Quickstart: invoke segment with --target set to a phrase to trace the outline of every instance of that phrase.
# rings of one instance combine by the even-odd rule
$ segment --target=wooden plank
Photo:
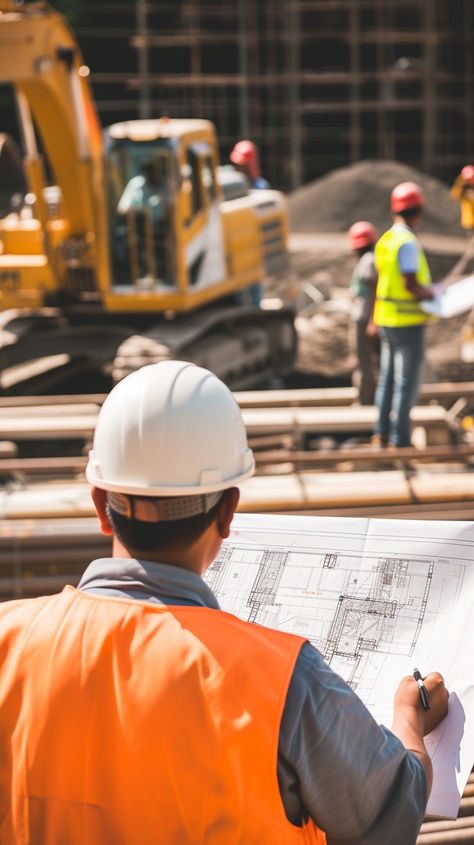
[[[421,449],[411,447],[396,449],[377,449],[365,447],[346,449],[294,451],[286,448],[258,451],[258,442],[253,444],[256,463],[258,467],[287,464],[293,467],[304,466],[332,466],[340,464],[372,464],[375,469],[378,465],[435,462],[464,463],[474,456],[474,443],[470,444],[428,447]],[[52,475],[84,472],[88,461],[87,456],[81,456],[24,458],[14,457],[2,458],[0,449],[0,476],[18,473],[32,475]],[[273,444],[276,438],[260,438]]]
[[[41,416],[37,413],[36,417],[7,415],[0,418],[0,439],[8,439],[16,441],[23,440],[77,439],[91,439],[94,431],[97,415],[89,414],[70,416],[66,415],[56,416]]]
[[[293,451],[289,449],[255,452],[255,458],[257,466],[265,466],[286,463],[292,464],[319,465],[325,466],[346,463],[370,463],[374,465],[432,461],[464,462],[474,455],[474,443],[462,445],[429,446],[424,449],[410,447],[393,449],[389,448],[377,449],[373,447],[365,447],[346,449]],[[2,467],[4,462],[0,462],[0,472]]]
[[[88,460],[86,456],[78,456],[74,457],[55,457],[21,458],[16,457],[0,459],[0,475],[5,475],[15,473],[40,474],[44,475],[61,473],[80,472],[84,471]]]
[[[410,483],[413,497],[416,502],[430,503],[442,500],[443,502],[459,501],[470,502],[474,501],[474,475],[467,473],[445,473],[434,474],[426,472],[420,472],[410,478]]]
[[[441,502],[465,503],[474,501],[474,475],[465,471],[455,473],[437,472],[418,473],[407,478],[402,471],[391,471],[338,473],[315,473],[305,472],[252,477],[242,484],[239,511],[251,512],[313,511],[317,509],[327,511],[332,508],[344,508],[354,510],[364,507],[368,508],[396,505],[427,504]],[[0,492],[0,516],[5,520],[78,517],[93,517],[95,513],[88,484],[82,481],[70,482],[31,483],[21,490],[14,490]]]
[[[377,409],[372,406],[352,406],[348,408],[296,408],[292,409],[282,408],[246,409],[242,412],[248,435],[254,436],[260,433],[272,434],[297,433],[323,433],[370,432],[375,424],[377,417]],[[412,424],[425,426],[448,426],[449,418],[445,409],[436,405],[414,407],[411,412]]]
[[[352,406],[348,408],[281,408],[247,409],[242,412],[249,436],[295,433],[318,433],[371,432],[377,417],[377,409],[372,406]],[[97,412],[53,415],[45,414],[37,410],[35,415],[7,413],[0,418],[0,440],[90,439],[93,434],[97,416]],[[426,427],[441,426],[448,428],[449,418],[445,409],[436,405],[418,406],[412,409],[411,417],[414,424]]]
[[[353,387],[340,387],[336,388],[316,388],[246,391],[238,391],[233,394],[242,408],[286,407],[328,407],[353,405],[358,399],[358,390]],[[75,404],[101,406],[107,394],[71,394],[72,395],[30,396],[12,396],[0,397],[0,409],[29,407],[35,411],[40,407],[51,405],[55,406]],[[452,382],[425,384],[420,387],[419,404],[435,401],[454,401],[459,397],[474,398],[474,381],[469,382]]]
[[[318,388],[247,391],[241,391],[234,394],[237,401],[242,409],[255,408],[286,407],[298,407],[309,406],[313,407],[328,406],[345,406],[353,404],[358,398],[357,388],[349,387],[344,388]]]
[[[83,516],[94,517],[95,511],[91,497],[89,484],[82,482],[60,482],[47,482],[27,486],[21,490],[12,490],[0,493],[0,518],[7,519],[26,519],[32,517],[50,518]]]
[[[21,418],[27,420],[33,418],[33,423],[36,418],[42,419],[46,416],[51,417],[66,417],[79,416],[77,417],[90,416],[96,419],[100,407],[98,404],[88,403],[48,404],[40,405],[30,404],[20,408],[16,407],[6,407],[1,409],[1,415],[2,419]]]
[[[0,459],[9,459],[13,458],[17,455],[18,451],[17,445],[14,442],[5,440],[0,440]]]
[[[320,388],[290,389],[259,391],[242,391],[234,394],[241,408],[286,407],[302,407],[306,406],[319,407],[349,406],[358,401],[358,390],[353,387],[341,387],[339,388]],[[418,403],[454,401],[459,397],[474,398],[474,381],[454,383],[452,382],[427,384],[421,385]]]
[[[81,405],[86,404],[91,404],[95,406],[100,406],[105,399],[107,394],[82,394],[31,396],[4,396],[0,397],[0,409],[11,408],[24,408],[30,406],[35,409],[47,405],[52,405],[56,406],[61,405],[77,404]]]

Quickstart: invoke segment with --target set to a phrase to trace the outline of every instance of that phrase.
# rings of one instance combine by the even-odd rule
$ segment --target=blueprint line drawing
[[[465,758],[460,757],[459,730],[443,730],[443,737],[456,737],[457,749],[440,748],[440,737],[431,737],[432,752],[457,762],[458,800],[474,760],[474,743],[463,708],[469,698],[468,687],[474,687],[474,670],[469,668],[470,682],[466,678],[466,659],[459,648],[474,620],[474,524],[466,523],[312,517],[237,515],[230,536],[204,577],[223,609],[253,623],[290,632],[308,639],[322,654],[329,665],[355,690],[378,721],[390,727],[393,713],[393,697],[399,680],[419,665],[424,673],[441,670],[451,690],[456,692]],[[451,776],[450,799],[439,798],[435,815],[451,814],[456,797]]]

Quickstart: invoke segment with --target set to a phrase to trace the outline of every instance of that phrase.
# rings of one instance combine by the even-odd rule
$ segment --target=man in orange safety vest
[[[201,578],[227,536],[239,497],[238,485],[253,473],[254,462],[238,405],[230,392],[215,375],[190,363],[167,361],[135,371],[112,390],[99,413],[87,474],[102,531],[113,538],[113,557],[92,561],[76,589],[70,585],[57,595],[3,603],[0,607],[0,842],[21,845],[106,845],[187,845],[271,845],[345,842],[360,845],[415,844],[433,777],[423,738],[447,712],[447,690],[436,672],[424,678],[432,709],[424,712],[414,678],[403,678],[396,694],[392,730],[378,726],[354,692],[334,673],[314,647],[299,637],[253,625],[220,610],[216,598]]]

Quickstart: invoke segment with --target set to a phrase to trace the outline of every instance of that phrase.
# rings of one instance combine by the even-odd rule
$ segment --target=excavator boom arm
[[[10,83],[17,93],[27,164],[38,157],[31,114],[39,132],[57,184],[60,188],[71,237],[83,237],[88,235],[90,240],[104,240],[106,233],[103,191],[102,137],[87,79],[89,69],[84,66],[78,45],[64,18],[46,3],[37,3],[20,6],[10,0],[0,0],[0,83]]]

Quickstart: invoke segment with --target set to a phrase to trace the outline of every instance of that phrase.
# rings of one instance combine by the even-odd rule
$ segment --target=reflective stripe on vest
[[[423,312],[413,294],[406,289],[404,279],[398,264],[398,253],[401,246],[406,243],[411,242],[416,243],[419,254],[419,266],[416,275],[417,282],[421,285],[428,286],[432,280],[425,254],[415,235],[408,229],[403,228],[397,229],[392,228],[383,234],[376,245],[374,255],[378,276],[374,314],[375,325],[391,327],[402,327],[429,322],[432,318]]]
[[[280,722],[293,669],[304,639],[246,623],[224,612],[200,607],[167,607],[131,600],[90,595],[67,586],[60,595],[10,602],[0,605],[0,647],[3,653],[0,680],[0,842],[18,845],[83,845],[89,843],[184,845],[326,845],[325,835],[311,822],[299,828],[287,821],[278,786],[277,761]]]

